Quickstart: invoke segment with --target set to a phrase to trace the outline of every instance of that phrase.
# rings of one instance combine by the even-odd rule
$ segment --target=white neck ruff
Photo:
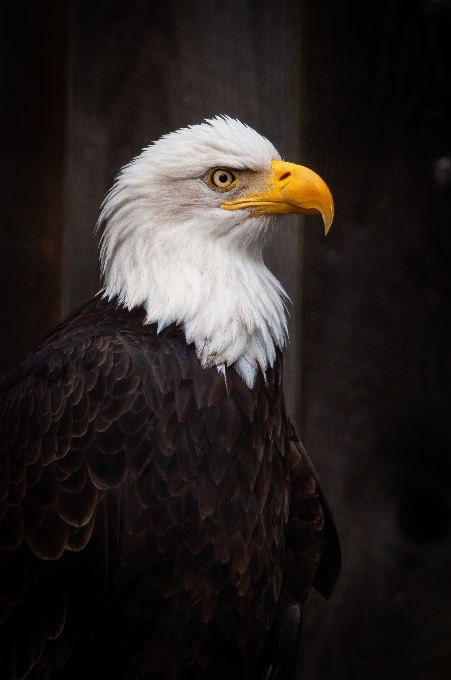
[[[148,223],[137,228],[136,223],[126,238],[118,239],[104,238],[102,256],[104,264],[105,294],[110,298],[117,296],[128,309],[142,305],[147,310],[146,323],[158,323],[158,331],[175,322],[183,327],[188,343],[194,342],[198,357],[203,367],[218,366],[219,371],[232,365],[248,386],[253,388],[259,366],[263,372],[274,363],[277,348],[286,346],[288,335],[284,301],[287,297],[281,285],[264,264],[261,246],[257,246],[235,250],[226,238],[205,241],[191,223],[177,226],[171,239],[170,227],[150,229]],[[248,217],[240,226],[244,231],[255,228],[255,219],[266,221],[262,228],[270,228],[269,219]]]

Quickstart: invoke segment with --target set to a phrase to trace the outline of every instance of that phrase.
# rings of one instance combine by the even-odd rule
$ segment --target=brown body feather
[[[282,388],[282,358],[249,390],[233,368],[227,368],[225,379],[216,368],[203,369],[180,329],[172,325],[157,335],[156,325],[144,325],[143,309],[126,310],[116,302],[96,297],[61,324],[0,386],[0,666],[4,680],[71,676],[80,673],[118,679],[289,678],[293,672],[300,607],[313,582],[328,597],[339,572],[339,549],[327,509],[322,500],[316,476],[287,418]]]

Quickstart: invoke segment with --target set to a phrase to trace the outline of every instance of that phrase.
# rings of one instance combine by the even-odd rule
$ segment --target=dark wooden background
[[[2,373],[19,360],[62,315],[98,290],[97,239],[93,232],[102,198],[122,164],[163,133],[219,113],[237,116],[270,138],[286,159],[309,165],[327,180],[336,201],[336,223],[325,240],[318,220],[288,220],[268,254],[268,262],[293,299],[290,346],[285,367],[289,406],[330,496],[343,545],[344,565],[337,592],[328,604],[312,592],[306,607],[299,677],[303,680],[449,680],[451,676],[451,350],[451,4],[449,0],[241,0],[184,2],[144,0],[17,0],[0,3],[0,360]]]
[[[305,7],[304,24],[308,70],[307,117],[305,123],[306,161],[327,178],[336,202],[336,223],[325,243],[313,230],[307,232],[303,333],[302,435],[332,497],[343,546],[344,568],[334,600],[324,604],[313,594],[306,611],[302,677],[317,680],[449,680],[451,676],[451,551],[450,528],[451,473],[451,5],[447,2],[403,1],[313,0]]]

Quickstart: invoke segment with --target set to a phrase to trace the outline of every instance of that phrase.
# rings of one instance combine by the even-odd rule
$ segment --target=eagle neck
[[[174,322],[183,328],[188,343],[194,343],[199,360],[204,368],[216,365],[221,372],[228,366],[233,366],[249,387],[253,388],[259,368],[264,372],[274,364],[277,349],[286,346],[288,335],[285,308],[286,295],[281,285],[264,264],[261,245],[255,245],[239,248],[225,236],[207,242],[193,231],[184,239],[137,239],[133,253],[130,252],[131,239],[127,239],[127,251],[124,251],[124,242],[117,247],[105,270],[105,294],[110,298],[117,296],[128,309],[141,305],[146,311],[145,323],[158,323],[158,332]]]

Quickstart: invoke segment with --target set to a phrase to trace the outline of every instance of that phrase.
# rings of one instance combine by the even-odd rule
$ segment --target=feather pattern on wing
[[[156,324],[146,325],[144,309],[125,310],[118,302],[97,296],[61,324],[0,386],[0,424],[2,435],[0,470],[0,662],[3,679],[44,678],[50,669],[74,669],[86,662],[108,671],[110,678],[259,678],[272,662],[265,650],[265,641],[278,638],[275,629],[277,602],[301,604],[313,580],[324,544],[324,515],[317,484],[294,443],[281,388],[282,366],[280,353],[265,379],[261,373],[251,391],[233,369],[202,368],[194,346],[188,344],[182,331],[173,324],[158,334]]]

